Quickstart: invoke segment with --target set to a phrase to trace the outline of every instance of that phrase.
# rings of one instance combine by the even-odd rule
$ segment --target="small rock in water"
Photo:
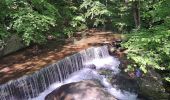
[[[96,66],[93,64],[88,66],[90,67],[88,68],[95,69],[96,69]]]
[[[108,49],[110,53],[112,53],[116,51],[116,48],[114,46],[110,45],[108,45]]]
[[[91,65],[86,65],[85,67],[92,69],[96,69],[96,66],[93,64],[89,64]]]
[[[109,50],[111,51],[109,52],[115,52],[116,50],[116,48],[115,47],[111,47]]]

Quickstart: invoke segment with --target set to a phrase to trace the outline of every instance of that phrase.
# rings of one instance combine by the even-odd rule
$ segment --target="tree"
[[[133,15],[136,29],[140,29],[141,24],[140,19],[140,0],[135,0],[132,4]]]

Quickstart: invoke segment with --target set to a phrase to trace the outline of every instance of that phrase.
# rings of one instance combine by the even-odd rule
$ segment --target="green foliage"
[[[5,20],[4,22],[6,15],[7,13],[8,15],[8,10],[9,10],[6,5],[6,2],[5,1],[1,1],[0,4],[0,11],[1,9],[0,14],[0,50],[4,47],[5,43],[5,41],[4,41],[10,34],[7,30],[7,28],[5,24]]]
[[[1,24],[0,27],[0,40],[2,40],[6,38],[10,35],[10,33],[6,31],[6,30]]]
[[[29,3],[24,0],[19,0],[21,1],[12,0],[14,1],[8,2],[10,1],[6,2],[6,6],[8,6],[9,10],[8,15],[4,16],[10,18],[9,23],[4,23],[9,25],[10,30],[12,30],[21,36],[21,37],[26,44],[27,45],[28,45],[32,42],[37,43],[44,43],[42,42],[46,41],[46,36],[45,32],[47,32],[50,28],[55,26],[55,22],[54,15],[50,14],[50,16],[46,16],[48,15],[44,12],[42,14],[39,12],[38,11],[39,10],[38,8],[36,9],[37,11],[35,11],[34,5],[29,4]],[[8,33],[3,31],[1,34],[2,37],[2,35]],[[42,0],[41,2],[42,4],[44,0]],[[35,2],[37,0],[33,1]]]
[[[58,10],[59,16],[58,18],[57,16],[57,27],[55,27],[55,31],[57,31],[62,34],[67,35],[67,37],[70,37],[74,35],[72,34],[76,31],[82,30],[82,29],[86,28],[85,22],[83,18],[82,20],[83,16],[81,16],[81,14],[78,8],[79,6],[80,5],[72,1],[65,1],[61,0],[59,1],[53,1],[57,4],[55,5]]]
[[[99,24],[103,24],[101,25],[105,24],[106,20],[106,18],[105,20],[106,16],[110,16],[111,12],[107,9],[106,5],[102,4],[100,1],[96,0],[84,0],[82,4],[80,6],[80,10],[81,8],[84,12],[85,11],[84,15],[87,21],[92,22],[93,26],[98,26]]]
[[[155,27],[149,30],[150,31],[145,30],[138,32],[134,32],[128,41],[123,44],[124,47],[128,48],[128,57],[137,63],[141,69],[145,72],[146,72],[147,66],[151,66],[158,69],[163,70],[170,68],[170,62],[169,64],[170,58],[169,59],[170,47],[170,43],[169,39],[170,35],[170,31],[163,27]]]
[[[114,30],[114,31],[118,31],[119,32],[124,33],[128,31],[129,31],[134,28],[134,25],[132,11],[132,2],[130,1],[126,3],[124,1],[120,0],[112,0],[108,1],[108,9],[111,13],[112,11],[111,18],[112,26]]]
[[[138,31],[130,32],[132,33],[128,35],[129,37],[128,41],[125,41],[122,45],[123,47],[128,48],[127,53],[128,58],[135,62],[136,65],[139,65],[137,66],[133,66],[133,68],[139,67],[145,74],[150,67],[160,70],[167,71],[169,71],[170,69],[170,26],[170,21],[169,14],[170,12],[167,11],[168,8],[169,10],[170,2],[167,0],[166,0],[158,2],[154,7],[156,8],[149,10],[149,13],[153,12],[152,13],[152,19],[151,17],[152,22],[149,27],[150,28],[144,29],[144,28]],[[165,79],[169,81],[170,73],[166,74],[165,75]],[[146,14],[148,14],[148,12],[144,12]],[[158,22],[160,23],[156,24],[154,24]],[[163,22],[159,22],[163,20]],[[147,20],[146,23],[148,23]]]
[[[17,34],[22,38],[24,42],[28,45],[33,42],[36,43],[42,43],[46,41],[46,36],[49,34],[55,36],[57,36],[57,34],[64,34],[70,37],[74,35],[72,34],[76,31],[80,31],[87,28],[98,27],[103,27],[107,25],[105,24],[112,23],[110,26],[112,29],[120,31],[125,30],[132,29],[133,25],[132,23],[133,19],[131,15],[131,0],[127,5],[124,1],[106,0],[84,0],[82,1],[72,0],[21,0],[3,0],[0,4],[0,10],[1,8],[0,17],[1,30],[3,30],[3,34],[0,35],[6,34],[5,35],[5,37],[10,35],[7,35],[8,33]]]
[[[29,13],[21,15],[20,15],[17,17],[15,17],[15,21],[13,22],[13,26],[12,28],[17,31],[18,34],[22,36],[22,38],[27,45],[29,45],[31,41],[35,42],[36,43],[41,43],[45,41],[46,39],[45,34],[44,32],[48,31],[50,27],[51,26],[55,26],[55,20],[49,17],[35,13],[31,12],[33,13]]]
[[[75,28],[77,28],[77,30],[81,30],[87,28],[86,24],[86,20],[84,16],[82,15],[78,16],[73,17],[73,18],[71,22],[71,26]]]
[[[169,2],[170,4],[170,1],[166,0],[150,0],[148,1],[144,0],[140,0],[140,4],[139,6],[140,12],[140,16],[141,20],[142,28],[150,28],[156,25],[158,25],[162,23],[164,22],[162,22],[165,17],[168,16],[168,12],[170,11],[166,10],[170,7]]]
[[[48,31],[50,27],[51,26],[55,26],[55,20],[52,18],[48,16],[42,15],[35,11],[33,11],[33,10],[29,4],[25,2],[23,2],[23,6],[25,7],[20,6],[15,9],[17,9],[16,12],[12,13],[10,16],[12,17],[13,21],[11,24],[13,30],[16,30],[18,34],[22,36],[22,38],[27,45],[28,45],[32,42],[30,41],[37,43],[41,43],[45,41],[46,39],[45,34],[44,32]],[[20,1],[19,3],[21,3]]]

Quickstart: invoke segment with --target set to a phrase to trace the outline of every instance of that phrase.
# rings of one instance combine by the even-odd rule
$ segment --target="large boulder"
[[[169,93],[167,93],[165,92],[165,88],[163,86],[162,80],[160,75],[155,71],[153,70],[149,70],[147,74],[139,79],[138,78],[139,90],[139,96],[145,98],[147,100],[170,100],[169,96],[170,97]]]
[[[121,73],[117,75],[116,75],[111,79],[111,83],[112,85],[116,85],[118,89],[124,90],[138,94],[138,99],[141,100],[170,100],[169,98],[169,94],[165,92],[161,78],[161,77],[158,73],[153,70],[149,70],[147,74],[143,76],[139,77],[133,76],[135,77],[131,77],[126,73]]]
[[[134,93],[138,93],[139,89],[138,83],[136,79],[131,78],[125,73],[122,73],[118,74],[112,77],[111,82],[111,83],[114,87],[115,84],[117,89],[118,87],[118,89],[128,91]]]
[[[8,54],[16,51],[25,47],[27,46],[22,43],[22,39],[17,35],[10,35],[12,36],[8,38],[5,42],[5,46],[1,47],[2,44],[0,42],[0,57],[4,56]]]
[[[45,97],[45,100],[117,100],[117,99],[106,91],[104,89],[101,84],[97,81],[87,80],[83,80],[85,81],[77,82],[66,84],[55,90],[49,94]]]

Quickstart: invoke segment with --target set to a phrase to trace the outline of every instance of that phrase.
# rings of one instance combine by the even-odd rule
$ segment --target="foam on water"
[[[115,74],[119,73],[120,71],[118,67],[119,67],[120,62],[118,61],[119,60],[113,57],[109,56],[101,59],[95,59],[84,64],[86,65],[90,65],[94,64],[96,67],[96,69],[101,69],[102,68],[109,69],[113,71],[114,71]]]
[[[87,80],[87,79],[95,79],[100,81],[102,85],[105,87],[105,88],[110,94],[114,95],[117,98],[121,100],[136,100],[137,99],[137,94],[134,93],[131,93],[127,91],[122,90],[114,88],[107,80],[105,77],[105,76],[99,74],[96,69],[101,69],[101,68],[109,69],[112,70],[114,72],[114,74],[118,74],[119,73],[119,68],[118,67],[119,66],[119,61],[116,58],[111,57],[111,56],[105,58],[97,59],[88,62],[90,62],[84,63],[84,65],[90,65],[90,64],[94,64],[96,66],[96,69],[84,68],[81,70],[80,71],[77,71],[71,74],[66,80],[61,83],[61,82],[59,83],[57,82],[51,85],[48,89],[46,89],[44,92],[40,93],[40,95],[37,97],[36,98],[33,98],[29,100],[44,100],[46,95],[48,95],[48,94],[57,88],[65,84],[72,83],[72,82],[78,82],[83,80]]]

